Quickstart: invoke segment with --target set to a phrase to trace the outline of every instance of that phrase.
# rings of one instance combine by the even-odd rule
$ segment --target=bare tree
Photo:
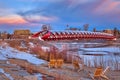
[[[67,23],[66,28],[66,30],[69,30],[69,25]]]
[[[118,37],[119,30],[118,32],[118,30],[115,26],[113,33],[114,31],[114,36]]]
[[[118,30],[118,34],[119,36],[118,37],[120,38],[120,30]]]
[[[93,32],[96,32],[96,28],[93,28]]]
[[[113,31],[114,35],[115,36],[117,37],[115,38],[119,38],[119,30],[115,27]]]
[[[1,31],[0,33],[0,40],[1,38]]]
[[[43,26],[42,24],[42,30],[51,30],[51,26],[49,25],[44,24]]]
[[[85,31],[88,31],[89,25],[90,24],[84,24],[83,26]]]

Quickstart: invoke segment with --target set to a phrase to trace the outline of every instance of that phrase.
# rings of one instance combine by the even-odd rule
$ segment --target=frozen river
[[[80,56],[84,62],[85,65],[92,67],[101,66],[103,67],[110,66],[112,70],[120,70],[120,44],[118,43],[95,43],[91,42],[93,43],[82,42],[84,43],[80,42],[52,42],[52,44],[53,44],[60,50],[66,49],[68,54],[70,53],[74,55],[75,54]]]

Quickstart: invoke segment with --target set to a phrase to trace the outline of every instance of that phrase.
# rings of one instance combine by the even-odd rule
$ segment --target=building
[[[14,33],[14,35],[30,35],[30,33],[31,35],[30,30],[15,30]]]
[[[12,39],[13,38],[17,39],[15,38],[20,39],[26,39],[30,36],[28,35],[32,35],[31,34],[30,30],[15,30],[13,34],[13,35]]]
[[[114,34],[114,30],[108,29],[102,31],[109,34]]]

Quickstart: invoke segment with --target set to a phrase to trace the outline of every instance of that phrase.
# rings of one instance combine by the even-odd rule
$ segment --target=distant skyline
[[[0,31],[6,31],[11,33],[16,29],[29,29],[33,32],[36,32],[40,30],[42,25],[45,24],[49,24],[51,25],[53,30],[62,30],[66,29],[66,28],[67,23],[70,27],[75,27],[83,29],[83,25],[85,24],[89,24],[89,30],[92,30],[95,26],[97,30],[110,29],[114,29],[114,27],[117,27],[120,31],[120,0],[0,0]]]

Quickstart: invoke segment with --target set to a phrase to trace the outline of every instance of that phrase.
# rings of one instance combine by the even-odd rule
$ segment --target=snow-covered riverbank
[[[26,60],[31,63],[34,64],[38,64],[36,65],[41,64],[46,62],[46,61],[38,58],[32,54],[24,52],[19,51],[7,45],[9,44],[6,43],[2,43],[0,46],[0,60],[7,60],[9,58],[13,58]]]

